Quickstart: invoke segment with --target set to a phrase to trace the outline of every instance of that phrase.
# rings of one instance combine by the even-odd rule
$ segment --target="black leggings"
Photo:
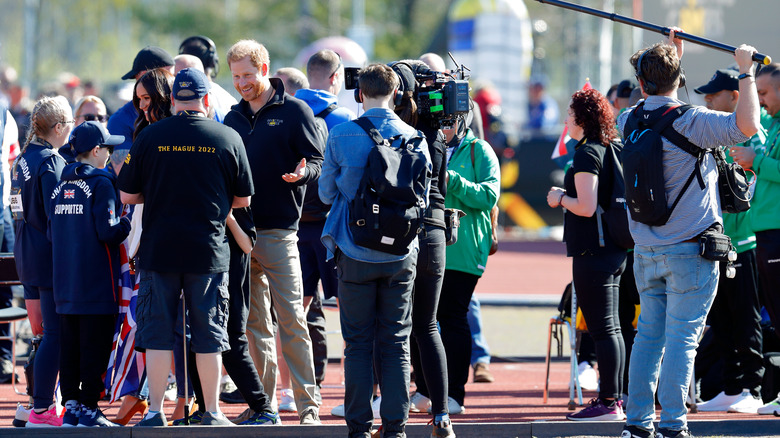
[[[604,399],[621,397],[625,362],[625,347],[621,331],[618,312],[619,308],[619,288],[620,276],[625,268],[626,252],[621,250],[605,252],[597,255],[579,256],[573,257],[573,278],[578,307],[582,310],[589,332],[595,343],[600,380],[599,398]]]
[[[471,333],[467,319],[468,306],[477,283],[480,277],[460,271],[450,270],[445,270],[441,292],[441,299],[438,306],[437,315],[441,331],[441,339],[446,355],[447,385],[448,395],[461,405],[464,405],[465,389],[469,374],[471,353]],[[428,384],[421,372],[416,372],[416,379],[417,390],[423,395],[427,394],[429,389]]]
[[[420,250],[418,255],[417,274],[414,285],[412,315],[412,338],[414,342],[410,349],[412,362],[416,375],[417,392],[431,399],[433,415],[446,413],[448,386],[447,359],[438,328],[436,315],[441,291],[445,264],[446,249],[444,229],[426,224],[424,233],[420,235]]]
[[[624,271],[620,278],[619,307],[620,323],[621,330],[625,348],[624,378],[622,387],[624,394],[628,394],[630,357],[636,333],[633,323],[636,313],[636,306],[640,304],[639,296],[636,285],[633,269],[633,251],[627,252],[626,266]]]

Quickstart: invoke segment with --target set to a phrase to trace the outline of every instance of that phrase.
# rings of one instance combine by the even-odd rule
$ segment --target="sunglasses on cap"
[[[98,114],[84,114],[79,117],[83,117],[85,121],[97,121],[101,123],[105,123],[108,119],[108,115]]]

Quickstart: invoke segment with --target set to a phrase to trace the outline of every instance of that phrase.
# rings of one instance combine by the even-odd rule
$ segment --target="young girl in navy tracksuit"
[[[52,211],[50,222],[54,267],[54,296],[61,329],[60,368],[61,390],[66,409],[62,426],[108,427],[117,425],[108,421],[97,406],[104,385],[101,376],[107,367],[111,349],[120,294],[118,285],[119,271],[119,244],[129,235],[130,221],[125,217],[118,217],[122,209],[115,186],[115,177],[104,169],[113,147],[123,141],[123,136],[111,136],[99,122],[89,121],[75,128],[71,137],[70,145],[77,161],[65,167],[59,184],[52,193]]]

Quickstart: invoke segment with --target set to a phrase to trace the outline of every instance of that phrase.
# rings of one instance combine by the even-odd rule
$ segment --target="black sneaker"
[[[621,434],[621,438],[653,438],[654,436],[653,431],[642,428],[637,426],[629,425],[625,425]]]
[[[655,434],[655,438],[693,438],[693,435],[686,429],[679,430],[675,430],[664,428],[659,428]]]
[[[92,409],[84,408],[79,417],[78,427],[121,427],[120,425],[112,422],[107,419],[99,408]]]
[[[220,401],[230,404],[245,404],[246,402],[243,396],[238,389],[231,392],[222,392],[219,397]]]

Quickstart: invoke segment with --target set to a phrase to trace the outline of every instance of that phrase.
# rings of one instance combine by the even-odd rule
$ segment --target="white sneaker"
[[[774,414],[776,415],[780,415],[780,394],[779,392],[777,398],[762,406],[757,409],[757,413],[763,415],[770,415]]]
[[[596,371],[587,361],[579,362],[578,369],[578,377],[581,388],[587,390],[597,390],[599,385],[598,378]]]
[[[173,402],[177,400],[177,388],[176,383],[169,383],[164,393],[164,398],[169,401]]]
[[[762,407],[763,403],[761,399],[754,397],[748,389],[743,389],[743,392],[739,396],[738,400],[730,405],[727,412],[738,413],[745,413],[756,414],[758,409]]]
[[[465,407],[461,405],[451,397],[448,397],[447,406],[449,415],[454,415],[461,414],[465,412]],[[427,411],[428,413],[432,413],[432,408],[428,406]]]
[[[229,375],[226,374],[221,377],[220,382],[220,393],[227,392],[232,392],[236,390],[237,388]]]
[[[331,412],[331,415],[339,417],[345,417],[345,404],[341,404],[334,407]]]
[[[722,390],[719,394],[710,400],[697,404],[698,411],[717,412],[724,412],[728,411],[730,406],[735,403],[740,399],[740,394],[734,395],[727,395]]]
[[[375,398],[372,402],[372,408],[374,419],[380,419],[381,396]],[[344,404],[340,404],[333,408],[330,415],[341,417],[345,417],[345,408]]]
[[[278,412],[297,412],[297,409],[292,389],[281,389],[281,397],[278,408]]]
[[[170,370],[167,380],[167,385],[166,389],[164,393],[164,398],[169,401],[177,401],[177,392],[176,379],[174,374]]]
[[[24,427],[28,421],[30,414],[32,410],[32,404],[26,407],[20,403],[18,403],[16,412],[14,417],[13,424],[14,427]]]
[[[381,415],[380,411],[381,405],[381,396],[377,396],[372,402],[372,407],[373,415],[374,419],[381,419]]]
[[[410,398],[410,413],[417,413],[426,412],[431,406],[431,400],[423,395],[415,391]]]

